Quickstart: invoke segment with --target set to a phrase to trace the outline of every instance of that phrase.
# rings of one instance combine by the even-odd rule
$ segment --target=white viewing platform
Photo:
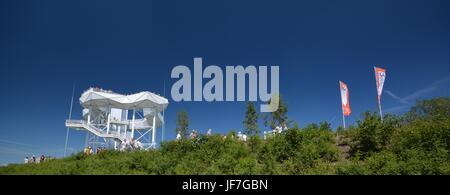
[[[164,124],[164,117],[161,113],[168,107],[168,100],[162,96],[146,91],[128,95],[124,95],[97,88],[89,88],[80,97],[80,103],[83,108],[83,120],[66,120],[66,126],[77,130],[87,131],[86,146],[90,145],[93,147],[99,146],[108,147],[114,146],[117,150],[119,144],[132,141],[142,143],[142,149],[152,148],[156,147],[156,129]]]

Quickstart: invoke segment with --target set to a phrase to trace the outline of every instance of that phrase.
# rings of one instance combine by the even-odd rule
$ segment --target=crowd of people
[[[121,151],[138,150],[142,149],[143,147],[142,148],[142,143],[140,141],[136,140],[135,141],[132,137],[129,141],[126,138],[119,146],[119,150]]]
[[[84,148],[83,153],[86,155],[90,155],[94,154],[92,147],[88,146]],[[97,147],[95,153],[96,154],[98,154],[107,149],[104,147]]]
[[[30,157],[26,156],[24,159],[24,163],[27,164],[37,163],[41,163],[49,159],[51,159],[51,157],[46,157],[45,155],[41,155],[39,159],[37,159],[35,155],[33,155]]]
[[[113,149],[117,150],[122,151],[139,150],[143,148],[142,143],[139,141],[134,140],[132,137],[129,141],[126,139]],[[85,155],[89,155],[94,154],[93,151],[92,147],[88,146],[83,150],[83,152]],[[95,154],[98,154],[102,152],[107,149],[104,147],[97,147],[96,150]]]
[[[246,140],[247,142],[247,135],[242,133],[240,130],[237,135],[238,139],[245,142]]]
[[[139,150],[142,149],[142,143],[131,138],[129,141],[125,139],[119,146],[119,148],[115,147],[116,151],[118,149],[121,151]],[[33,156],[29,158],[28,156],[25,157],[24,162],[25,164],[34,163],[38,163],[43,162],[49,159],[51,159],[51,157],[47,157],[43,155],[42,154],[38,160],[35,156],[36,155],[31,155]],[[286,126],[282,127],[278,126],[276,128],[271,131],[268,131],[264,132],[264,139],[266,139],[266,135],[270,135],[268,134],[274,135],[278,133],[282,133],[283,131],[288,130]],[[242,141],[247,141],[247,135],[242,133],[240,130],[237,135],[237,138]],[[90,155],[94,154],[92,147],[88,146],[82,151],[86,155]],[[198,133],[196,130],[192,130],[189,136],[190,139],[195,139],[198,137]],[[95,154],[98,154],[107,149],[104,147],[99,147],[97,148],[96,149]],[[182,135],[178,131],[176,138],[176,140],[180,140],[182,139]],[[208,129],[206,136],[212,136],[212,129]],[[226,139],[226,135],[223,135],[223,138]]]
[[[287,130],[288,129],[286,125],[282,125],[284,126],[279,126],[275,127],[272,131],[264,131],[264,140],[268,139],[267,138],[267,137],[276,135],[277,134],[282,133],[282,132]]]
[[[139,141],[137,141],[132,138],[128,141],[126,138],[124,141],[114,148],[116,150],[123,151],[138,150],[143,149],[142,143]],[[90,155],[94,154],[93,150],[91,146],[88,146],[84,148],[83,153],[86,155]],[[106,148],[104,147],[97,147],[96,150],[95,154],[98,154],[106,150]]]
[[[264,131],[264,140],[268,139],[267,138],[267,136],[272,136],[284,132],[282,131],[286,131],[288,129],[286,125],[282,125],[284,126],[278,126],[273,129],[274,130],[268,131]],[[241,141],[247,141],[247,138],[248,136],[240,131],[237,134],[237,138]],[[192,130],[189,136],[190,139],[194,139],[198,137],[198,133],[196,130]],[[182,136],[179,131],[176,136],[176,139],[177,141],[182,139]],[[208,129],[206,136],[211,136],[212,134],[212,129]],[[223,135],[223,138],[226,139],[226,135]],[[235,136],[231,137],[234,138],[234,137]]]
[[[248,140],[247,139],[247,135],[242,133],[243,132],[239,131],[237,136],[239,140],[244,141]],[[199,133],[195,130],[192,130],[189,136],[190,139],[195,139],[197,138]],[[182,139],[182,136],[179,131],[176,136],[176,139],[177,141]],[[206,136],[212,136],[212,129],[208,129]],[[227,138],[226,135],[222,135],[223,137],[223,139],[225,139]],[[234,138],[234,136],[231,137]]]
[[[189,136],[190,139],[196,139],[198,136],[198,132],[196,130],[192,130]],[[182,136],[179,131],[176,136],[176,140],[181,140],[182,138]],[[208,129],[207,133],[206,134],[207,136],[211,136],[212,134],[212,129]]]
[[[115,93],[111,90],[107,90],[97,87],[91,87],[93,91],[101,92],[110,93]]]

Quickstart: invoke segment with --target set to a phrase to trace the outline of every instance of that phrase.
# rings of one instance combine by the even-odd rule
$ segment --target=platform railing
[[[74,126],[85,129],[101,137],[109,137],[121,140],[125,139],[125,136],[122,135],[117,132],[110,132],[107,134],[106,132],[91,124],[87,124],[87,121],[83,120],[66,120],[66,125],[74,127],[72,126]]]

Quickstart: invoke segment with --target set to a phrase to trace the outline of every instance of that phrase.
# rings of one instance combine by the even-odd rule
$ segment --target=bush
[[[221,135],[207,136],[201,135],[196,139],[192,140],[186,139],[161,143],[160,148],[156,150],[124,152],[112,151],[105,151],[96,155],[87,156],[82,153],[78,153],[66,158],[53,160],[37,164],[13,165],[0,167],[0,174],[154,174],[158,175],[163,174],[269,174],[331,174],[354,175],[372,174],[381,175],[429,175],[450,175],[450,103],[449,98],[440,98],[421,102],[404,116],[395,116],[387,115],[382,122],[376,113],[366,112],[356,126],[352,126],[345,130],[340,127],[339,136],[332,132],[329,123],[311,124],[301,129],[296,125],[288,130],[264,140],[256,136],[249,137],[247,142],[239,141],[234,131],[230,132],[225,140]],[[351,156],[346,160],[342,154],[347,152],[335,145],[349,144]]]

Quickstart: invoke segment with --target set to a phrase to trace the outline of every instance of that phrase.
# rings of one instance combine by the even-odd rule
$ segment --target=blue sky
[[[172,102],[170,95],[170,87],[176,80],[170,78],[170,71],[177,65],[193,66],[193,57],[203,57],[203,65],[218,65],[222,67],[230,65],[280,66],[280,89],[289,107],[288,116],[301,126],[315,122],[330,121],[334,128],[342,123],[338,80],[348,83],[350,94],[350,102],[353,112],[347,122],[353,125],[363,111],[377,111],[376,94],[373,66],[377,64],[388,70],[382,101],[384,112],[399,114],[408,110],[417,100],[450,95],[450,2],[446,0],[350,1],[199,1],[46,1],[1,1],[0,6],[0,101],[0,164],[22,161],[26,154],[62,156],[66,129],[63,123],[68,116],[72,86],[76,80],[75,100],[73,118],[81,118],[81,107],[78,102],[79,95],[90,86],[96,86],[122,93],[132,93],[146,90],[162,94],[166,82],[166,96],[170,102],[166,115],[166,139],[173,139],[177,111],[184,109],[188,111],[191,121],[190,128],[205,132],[210,127],[216,132],[224,133],[232,129],[241,130],[245,109],[245,102]],[[80,150],[84,143],[84,133],[71,130],[69,144],[71,152]]]

